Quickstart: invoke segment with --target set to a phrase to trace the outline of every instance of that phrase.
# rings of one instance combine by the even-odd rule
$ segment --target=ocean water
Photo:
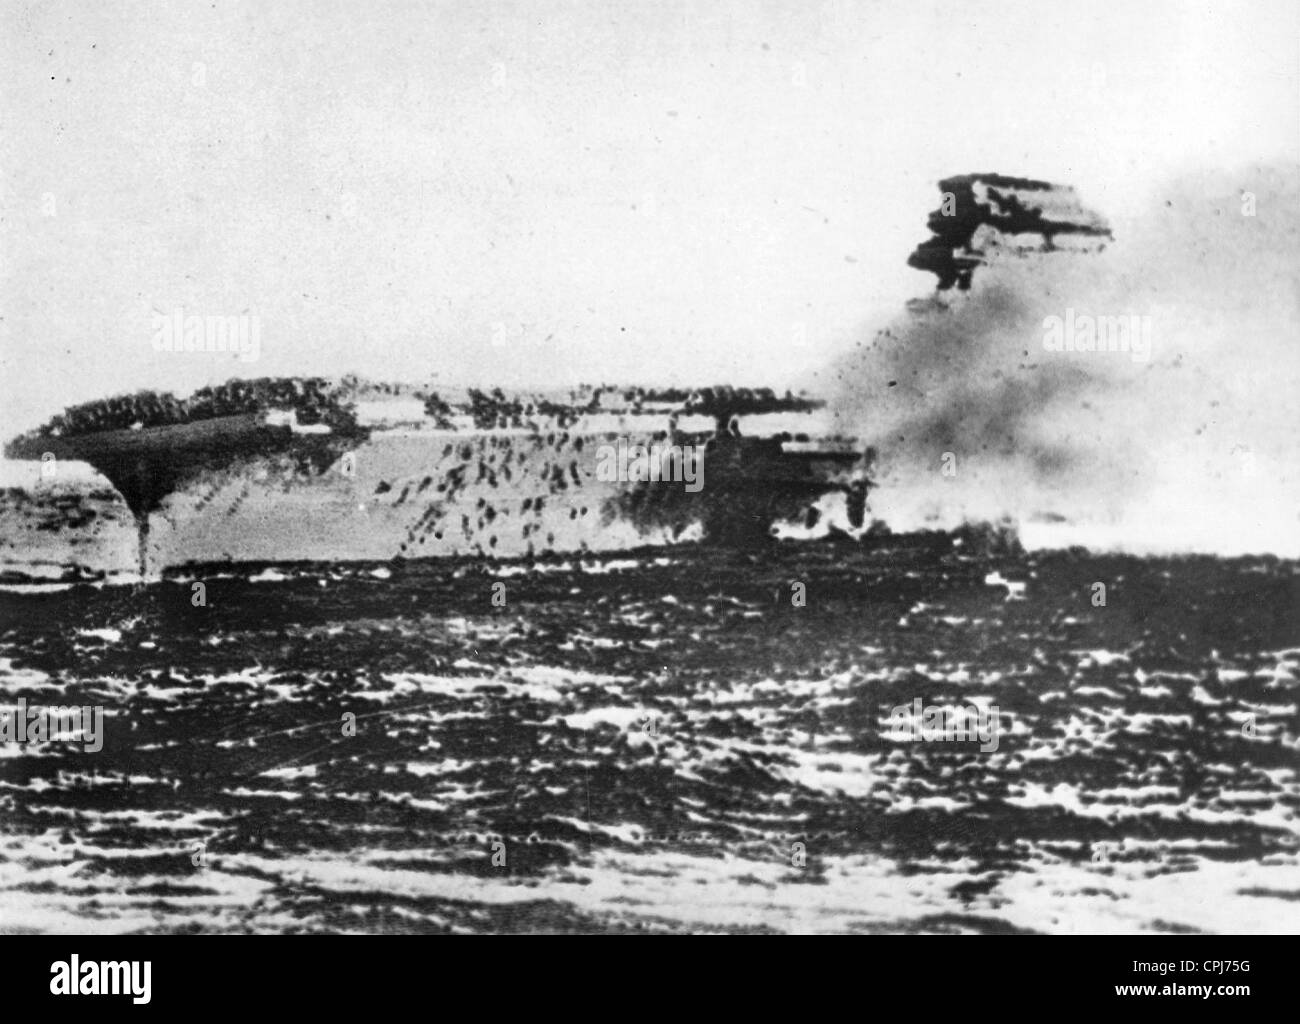
[[[135,586],[8,587],[0,592],[0,704],[103,706],[103,750],[91,753],[79,742],[0,745],[0,932],[1272,932],[1300,926],[1300,681],[1300,563],[1270,559],[1100,557],[1076,552],[974,557],[923,545],[876,548],[810,542],[750,553],[686,547],[622,558],[511,566],[428,564],[255,568]],[[891,709],[915,702],[998,708],[996,750],[972,741],[916,741],[891,731]]]

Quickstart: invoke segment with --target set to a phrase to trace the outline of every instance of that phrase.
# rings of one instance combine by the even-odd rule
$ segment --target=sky
[[[729,383],[819,389],[856,341],[934,283],[905,265],[946,175],[993,170],[1070,184],[1121,233],[1146,213],[1166,180],[1196,166],[1221,170],[1300,161],[1300,4],[1276,3],[756,2],[322,2],[6,3],[0,7],[0,431],[7,435],[43,421],[66,404],[149,387],[184,392],[234,376],[356,373],[423,383],[506,385]],[[155,352],[153,315],[184,314],[258,317],[261,357]]]

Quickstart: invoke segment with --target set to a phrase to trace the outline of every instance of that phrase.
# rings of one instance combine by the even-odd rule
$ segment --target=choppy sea
[[[74,740],[0,745],[0,932],[1270,932],[1300,927],[1300,563],[1266,558],[1129,558],[1069,552],[975,558],[925,547],[864,548],[826,543],[779,546],[757,554],[685,547],[626,558],[509,567],[435,564],[264,568],[124,586],[10,587],[0,591],[0,706],[102,706],[102,750]],[[974,742],[898,738],[890,711],[916,701],[997,709],[997,749]]]

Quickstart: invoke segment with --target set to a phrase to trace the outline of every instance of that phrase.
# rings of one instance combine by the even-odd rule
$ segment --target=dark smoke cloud
[[[957,525],[966,519],[1014,519],[1028,543],[1076,543],[1131,550],[1300,551],[1300,452],[1295,405],[1300,370],[1300,168],[1290,166],[1184,176],[1157,192],[1143,216],[1115,228],[1115,240],[1079,252],[986,240],[968,292],[939,290],[857,345],[837,369],[840,391],[833,404],[841,423],[880,452],[872,511],[896,529]],[[1125,352],[1057,352],[1044,349],[1044,319],[1076,314],[1150,317],[1152,344],[1149,362]],[[945,452],[957,473],[944,476]]]

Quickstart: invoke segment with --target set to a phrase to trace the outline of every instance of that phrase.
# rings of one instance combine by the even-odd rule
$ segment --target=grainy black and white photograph
[[[0,933],[11,935],[742,934],[1237,936],[1300,931],[1300,7],[1288,0],[1059,3],[1051,0],[366,0],[3,0],[0,80]],[[148,978],[72,958],[38,981],[55,995],[148,994]],[[1136,962],[1110,980],[1169,983],[1166,964]],[[1195,984],[1251,979],[1197,957]]]

